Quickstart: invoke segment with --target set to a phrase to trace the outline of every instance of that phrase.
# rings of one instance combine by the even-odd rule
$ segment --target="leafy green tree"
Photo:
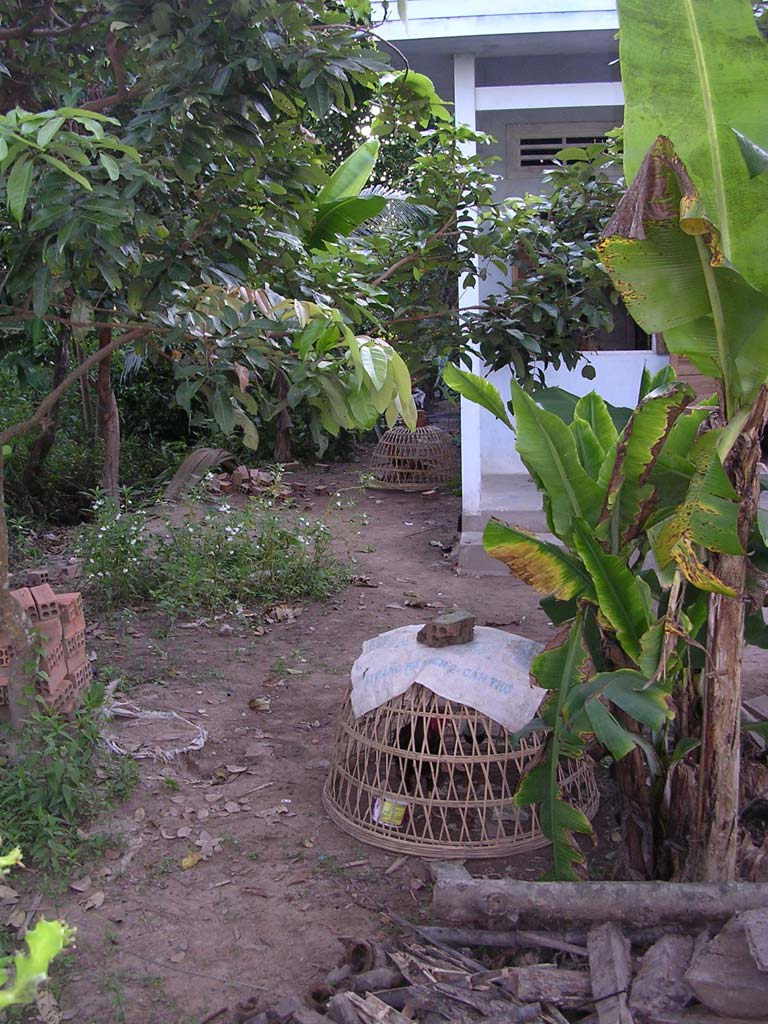
[[[6,333],[28,328],[34,341],[47,324],[59,324],[82,348],[82,362],[63,377],[26,421],[3,425],[0,451],[51,416],[65,390],[96,368],[110,491],[117,490],[118,418],[108,367],[113,353],[126,346],[157,354],[174,372],[178,404],[193,414],[193,403],[202,403],[223,431],[241,430],[246,444],[256,446],[259,415],[274,415],[286,400],[278,388],[286,363],[291,363],[317,427],[369,426],[378,414],[414,418],[407,368],[390,346],[366,336],[356,338],[351,319],[319,293],[309,266],[313,250],[305,243],[316,216],[315,191],[328,183],[327,160],[305,123],[354,102],[354,87],[373,87],[384,64],[344,9],[332,10],[318,0],[309,3],[193,1],[184,3],[45,4],[33,13],[17,3],[0,4],[6,85],[1,101],[0,195],[9,213],[0,243],[4,273],[0,290],[0,324]],[[17,725],[22,682],[30,673],[28,628],[7,594],[7,536],[0,522],[0,623],[18,650],[11,672],[12,712]]]

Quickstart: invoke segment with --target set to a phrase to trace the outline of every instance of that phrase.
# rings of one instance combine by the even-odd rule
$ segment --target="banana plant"
[[[676,514],[683,516],[676,504],[670,505],[664,480],[674,470],[691,487],[699,472],[696,461],[688,459],[691,440],[711,410],[707,404],[695,405],[693,391],[667,368],[654,378],[644,372],[639,403],[627,420],[595,393],[563,402],[563,393],[548,396],[558,415],[512,383],[512,406],[518,451],[542,495],[547,521],[556,543],[492,518],[482,536],[486,551],[542,595],[542,605],[561,632],[531,666],[537,684],[550,692],[537,724],[550,735],[544,760],[523,779],[515,798],[519,805],[539,804],[543,831],[552,841],[554,878],[573,879],[582,857],[572,835],[591,829],[582,812],[564,802],[558,783],[558,759],[583,756],[594,736],[617,761],[635,757],[630,789],[621,795],[630,812],[623,816],[625,827],[637,833],[628,847],[646,849],[642,862],[630,865],[636,872],[653,873],[655,851],[663,842],[647,843],[657,827],[656,815],[638,825],[640,794],[670,763],[679,737],[672,710],[691,646],[700,643],[701,621],[692,613],[710,576],[703,561],[696,579],[690,582],[672,558],[657,570],[643,568],[651,547],[650,526],[659,522],[670,530]],[[465,396],[480,402],[509,426],[513,425],[501,396],[489,382],[454,366],[446,369],[445,382]],[[664,785],[655,785],[655,792],[663,797]]]
[[[312,249],[320,248],[335,240],[337,236],[347,236],[365,222],[377,216],[387,204],[387,199],[384,195],[371,194],[364,196],[360,194],[373,172],[381,145],[377,139],[370,139],[353,152],[334,172],[315,198],[316,208],[313,223],[305,241],[307,248]]]
[[[748,557],[757,510],[759,442],[768,416],[768,270],[765,249],[768,226],[768,177],[765,171],[766,126],[763,83],[768,65],[767,44],[758,31],[749,0],[735,0],[728,4],[699,4],[678,0],[651,7],[642,0],[619,0],[621,62],[626,101],[625,172],[629,186],[598,248],[605,267],[636,321],[648,332],[662,332],[670,351],[685,357],[717,382],[718,398],[712,436],[699,438],[686,459],[696,465],[683,502],[653,534],[660,565],[674,565],[692,583],[710,592],[695,830],[689,876],[717,882],[734,877],[736,864],[739,761],[740,672],[748,591]],[[703,575],[698,551],[711,552]]]

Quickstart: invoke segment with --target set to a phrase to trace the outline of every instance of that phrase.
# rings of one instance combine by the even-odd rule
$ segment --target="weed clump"
[[[330,531],[324,522],[311,520],[284,508],[277,509],[270,500],[251,501],[242,509],[223,503],[201,515],[192,506],[178,523],[167,513],[149,517],[143,509],[121,509],[112,501],[101,498],[95,504],[95,521],[82,529],[78,547],[91,597],[104,608],[126,606],[152,600],[171,616],[242,607],[267,606],[279,601],[320,599],[349,582],[348,568],[334,554]]]
[[[126,798],[139,778],[134,760],[108,752],[102,744],[100,733],[104,686],[95,682],[86,694],[83,705],[69,721],[43,710],[32,714],[17,745],[18,755],[0,771],[0,819],[4,841],[23,847],[26,857],[40,867],[62,869],[86,852],[80,830],[81,826],[109,807],[113,800]]]

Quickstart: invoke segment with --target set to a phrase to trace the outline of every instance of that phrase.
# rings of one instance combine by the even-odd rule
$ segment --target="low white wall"
[[[649,351],[618,351],[614,352],[590,352],[589,360],[595,369],[594,381],[582,376],[582,364],[574,370],[547,370],[546,381],[548,387],[560,387],[572,393],[582,395],[595,390],[614,406],[636,406],[643,366],[653,373],[668,365],[669,356]],[[479,484],[482,489],[482,477],[527,472],[515,450],[514,438],[509,429],[482,408],[475,424],[479,434],[480,477]],[[509,399],[512,375],[509,370],[499,370],[487,378],[496,385],[505,402]],[[478,512],[482,510],[482,496],[480,492],[470,494],[464,493],[464,508],[466,512]]]

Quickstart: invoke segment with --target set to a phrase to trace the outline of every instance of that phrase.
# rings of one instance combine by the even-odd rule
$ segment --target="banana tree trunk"
[[[692,838],[688,877],[693,880],[713,882],[733,880],[736,876],[738,835],[740,750],[741,663],[743,654],[746,586],[748,560],[744,556],[720,555],[715,557],[712,569],[719,578],[737,593],[734,598],[714,594],[710,596],[707,631],[707,665],[704,676],[702,742],[698,776],[698,796],[694,834]],[[759,494],[758,462],[760,457],[760,440],[768,414],[768,389],[763,386],[742,433],[732,449],[725,467],[740,498],[739,535],[744,550],[749,550],[749,536],[755,519]]]

